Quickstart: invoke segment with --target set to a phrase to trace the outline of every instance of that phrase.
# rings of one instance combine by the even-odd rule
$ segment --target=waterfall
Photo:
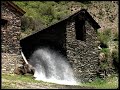
[[[56,51],[52,50],[49,48],[40,48],[36,50],[35,50],[31,56],[29,62],[35,69],[35,71],[34,76],[36,80],[41,80],[47,82],[51,82],[60,84],[73,85],[77,85],[76,81],[74,77],[74,75],[72,69],[69,64],[69,63],[66,58]]]

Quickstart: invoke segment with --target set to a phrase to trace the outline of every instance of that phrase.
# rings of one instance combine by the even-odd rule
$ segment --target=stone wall
[[[20,28],[21,24],[21,19],[20,21],[21,16],[17,13],[13,11],[12,7],[9,6],[9,5],[2,3],[1,8],[1,18],[7,20],[8,22],[6,26],[5,27],[1,27],[1,38],[2,44],[1,42],[2,46],[2,52],[14,54],[12,53],[19,53],[20,45],[20,40],[19,42],[20,37],[20,33],[21,29],[20,31],[21,27]]]
[[[7,3],[5,2],[1,2],[1,18],[8,21],[6,25],[1,27],[1,45],[2,53],[1,51],[2,55],[1,54],[2,58],[2,62],[1,60],[2,66],[2,73],[14,73],[14,69],[18,66],[17,65],[21,64],[20,61],[22,58],[20,54],[20,36],[21,26],[21,22],[20,17],[21,19],[21,14],[20,14],[12,7]]]
[[[21,55],[15,54],[3,53],[1,54],[2,60],[1,64],[2,62],[2,73],[14,73],[14,69],[22,65],[23,64],[23,60]]]
[[[91,27],[87,21],[85,22],[86,34],[86,41],[77,40],[76,38],[75,27],[75,20],[73,19],[74,20],[70,19],[72,20],[68,22],[66,29],[67,29],[66,32],[67,37],[66,40],[67,55],[68,59],[69,60],[75,74],[75,77],[76,75],[78,81],[85,82],[93,80],[96,75],[96,74],[98,67],[98,55],[99,53],[97,47],[97,37],[96,32],[97,34],[96,30],[95,30]]]

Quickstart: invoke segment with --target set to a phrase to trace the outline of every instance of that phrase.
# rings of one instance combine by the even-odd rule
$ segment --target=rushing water
[[[36,80],[41,80],[43,81],[56,83],[60,84],[73,85],[77,85],[77,84],[74,77],[72,69],[69,64],[66,58],[59,53],[54,51],[49,48],[41,48],[39,49],[38,49],[35,51],[34,52],[30,58],[29,64],[30,63],[35,69],[35,71],[34,76]]]

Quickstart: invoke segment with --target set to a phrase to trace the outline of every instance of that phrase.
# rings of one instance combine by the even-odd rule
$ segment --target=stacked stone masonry
[[[8,22],[5,25],[1,26],[1,41],[2,57],[2,73],[14,73],[14,69],[20,64],[23,65],[19,62],[22,62],[19,60],[22,60],[22,58],[20,54],[20,41],[21,25],[21,20],[22,14],[13,7],[11,6],[12,2],[7,1],[3,1],[2,3],[1,1],[1,18],[2,20],[6,20]]]
[[[93,80],[95,78],[98,67],[97,68],[98,64],[98,55],[99,53],[97,47],[97,38],[96,34],[97,32],[91,27],[87,21],[85,23],[86,37],[86,41],[77,40],[76,38],[75,29],[75,22],[74,20],[72,21],[71,19],[71,22],[67,24],[66,37],[67,37],[66,40],[66,44],[67,54],[68,60],[69,60],[74,72],[76,77],[78,78],[76,79],[81,79],[77,81],[85,82]]]
[[[1,57],[2,55],[2,63],[1,61],[2,65],[2,73],[14,73],[15,68],[18,67],[23,64],[23,60],[21,56],[21,55],[16,54],[2,53]]]
[[[19,42],[20,37],[20,33],[21,29],[20,31],[21,27],[20,28],[21,24],[21,19],[20,21],[21,16],[15,12],[13,11],[12,7],[8,6],[10,5],[2,4],[1,7],[1,13],[2,19],[4,19],[8,21],[7,25],[1,28],[1,32],[2,46],[2,52],[11,53],[11,54],[15,53],[19,53],[20,45],[20,40]]]

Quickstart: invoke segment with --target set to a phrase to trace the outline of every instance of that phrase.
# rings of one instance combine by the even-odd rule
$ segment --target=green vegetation
[[[118,59],[119,61],[118,50],[118,49],[114,50],[113,49],[112,56],[113,60],[114,60],[118,63],[119,63]]]
[[[100,70],[105,75],[103,76],[108,76],[108,74],[112,74],[114,73],[110,73],[112,72],[116,73],[117,70],[118,72],[118,65],[119,61],[118,56],[119,58],[118,53],[118,34],[116,32],[112,33],[114,32],[110,29],[106,29],[103,31],[98,33],[98,39],[100,42],[100,46],[102,49],[101,48],[100,53],[103,53],[104,59],[103,57],[100,61],[100,66],[99,64]],[[111,72],[108,70],[112,69],[111,70]]]
[[[95,87],[97,89],[117,89],[118,87],[118,78],[114,76],[109,76],[111,77],[107,77],[105,80],[98,78],[96,80],[89,83],[85,83],[81,85],[84,86]]]
[[[105,45],[106,49],[108,47],[108,43],[111,39],[111,35],[112,37],[111,33],[111,29],[106,29],[102,32],[99,32],[98,34],[98,38],[101,44],[104,45],[103,48]]]
[[[38,81],[37,81],[33,79],[32,80],[32,75],[22,75],[10,74],[2,74],[2,78],[5,79],[14,80],[12,81],[16,80],[20,80],[24,82],[40,82]]]
[[[23,38],[38,30],[42,30],[41,29],[50,25],[57,22],[58,21],[71,14],[71,6],[73,6],[78,5],[79,7],[77,8],[87,8],[88,5],[92,3],[89,1],[80,2],[74,1],[57,1],[59,2],[51,1],[14,1],[15,5],[16,4],[26,12],[24,16],[23,15],[22,19],[21,23],[22,21],[21,25],[22,24],[21,30],[22,28],[21,38]]]
[[[38,85],[39,86],[38,88],[46,87],[47,88],[56,88],[56,87],[61,85],[57,84],[51,83],[41,81],[37,81],[33,79],[33,76],[29,75],[23,75],[7,74],[2,74],[2,89],[23,89],[27,88],[31,89],[29,88],[33,89],[31,88],[35,89]],[[80,86],[91,87],[93,87],[97,89],[111,89],[115,88],[114,89],[118,88],[118,78],[115,76],[109,76],[111,77],[104,79],[106,80],[103,80],[99,78],[98,78],[94,81],[93,81],[90,83],[86,83],[80,84]]]
[[[70,11],[68,7],[69,5],[67,1],[58,2],[50,1],[14,1],[14,3],[15,3],[20,7],[26,12],[24,16],[22,18],[22,33],[25,33],[23,34],[22,34],[21,38],[22,38],[34,32],[50,25],[60,20],[66,16],[70,14]],[[26,35],[24,36],[24,34],[28,34]]]
[[[52,83],[46,82],[34,80],[33,76],[31,75],[23,75],[9,74],[2,74],[2,89],[7,89],[7,88],[11,89],[15,89],[22,88],[24,89],[28,87],[29,85],[29,88],[36,88],[35,86],[38,85],[41,87],[42,86],[48,86],[54,84]],[[32,86],[33,84],[33,87]]]

